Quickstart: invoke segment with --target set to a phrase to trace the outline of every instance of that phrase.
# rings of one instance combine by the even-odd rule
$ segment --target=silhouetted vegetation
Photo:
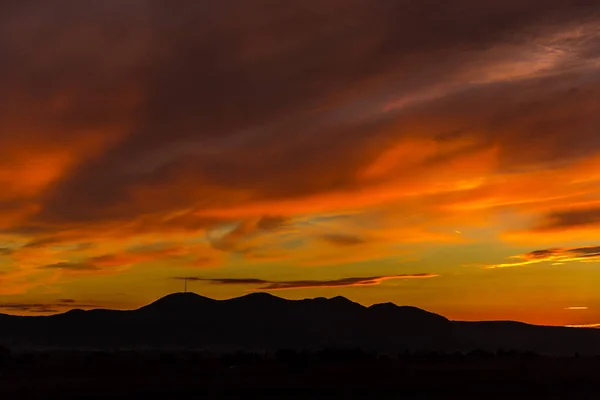
[[[391,394],[401,394],[407,398],[444,398],[469,395],[490,398],[522,397],[535,398],[589,398],[596,390],[594,383],[600,364],[600,357],[546,357],[527,352],[508,351],[488,352],[480,350],[453,353],[423,352],[388,354],[366,351],[356,348],[328,348],[317,351],[302,351],[291,349],[282,349],[272,352],[234,352],[222,354],[186,351],[176,352],[152,351],[66,351],[54,352],[12,351],[0,347],[0,396],[18,392],[34,398],[81,396],[88,398],[104,398],[127,393],[132,396],[144,396],[153,393],[168,393],[182,395],[201,395],[214,398],[232,395],[256,395],[277,394],[278,398],[312,397],[316,394],[344,398],[348,395],[367,394],[371,397],[384,397]]]

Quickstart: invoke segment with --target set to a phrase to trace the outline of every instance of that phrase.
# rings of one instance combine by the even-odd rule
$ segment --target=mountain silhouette
[[[159,299],[152,303],[137,310],[139,313],[154,314],[160,315],[161,314],[188,314],[198,311],[200,312],[205,310],[218,301],[216,300],[190,292],[181,292],[179,293],[173,293]]]
[[[600,354],[600,330],[537,326],[513,322],[458,322],[418,308],[385,303],[366,307],[343,297],[288,300],[262,292],[225,300],[216,300],[193,293],[173,293],[138,309],[129,311],[97,309],[87,311],[73,310],[52,316],[26,317],[0,314],[0,344],[18,348],[95,349],[135,348],[156,349],[200,349],[214,351],[246,350],[263,352],[285,348],[314,350],[330,347],[354,347],[383,352],[449,352],[479,349],[489,351],[506,350],[529,351],[553,355]]]

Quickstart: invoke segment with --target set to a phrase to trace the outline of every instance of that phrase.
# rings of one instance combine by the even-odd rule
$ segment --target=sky
[[[291,0],[283,2],[270,0],[104,0],[5,0],[0,7],[0,313],[32,315],[57,313],[73,308],[136,308],[184,287],[183,278],[188,278],[188,290],[220,300],[260,290],[291,299],[343,296],[365,305],[384,302],[417,306],[457,320],[517,320],[537,324],[586,326],[600,323],[600,4],[591,0]]]

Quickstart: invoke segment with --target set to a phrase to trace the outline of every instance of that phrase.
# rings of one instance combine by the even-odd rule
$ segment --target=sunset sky
[[[262,290],[290,299],[341,295],[366,305],[383,302],[417,306],[459,320],[512,319],[543,325],[600,325],[600,3],[581,0],[176,0],[8,0],[0,1],[0,314],[47,314],[75,308],[135,308],[183,288],[182,277],[193,277],[187,288],[203,295],[222,299]]]

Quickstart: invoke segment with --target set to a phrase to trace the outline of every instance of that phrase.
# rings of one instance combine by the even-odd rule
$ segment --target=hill
[[[286,348],[314,350],[330,347],[353,347],[382,352],[449,352],[481,349],[489,351],[506,350],[530,351],[548,355],[600,354],[600,330],[536,326],[513,322],[458,322],[414,307],[398,306],[392,303],[378,304],[367,307],[342,297],[287,300],[265,293],[255,293],[227,300],[217,300],[191,293],[174,293],[136,310],[124,311],[96,309],[87,311],[74,310],[61,314],[37,317],[1,316],[0,321],[0,343],[16,348],[61,349],[113,349],[117,348],[198,349],[217,351],[247,350],[263,352]]]

